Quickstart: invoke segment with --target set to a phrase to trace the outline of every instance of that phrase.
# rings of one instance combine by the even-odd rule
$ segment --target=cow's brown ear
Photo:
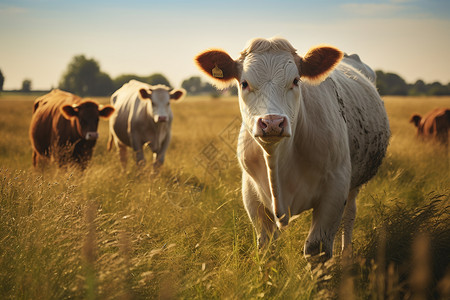
[[[109,105],[104,105],[106,106],[100,106],[99,109],[99,114],[101,118],[107,119],[114,113],[115,109],[113,106]]]
[[[225,52],[221,50],[214,49],[212,50],[207,50],[201,53],[195,57],[195,61],[200,70],[201,70],[211,78],[214,80],[215,85],[221,88],[227,87],[232,83],[233,79],[239,80],[238,64]]]
[[[151,90],[146,90],[148,89],[141,88],[139,91],[139,93],[141,100],[151,99]]]
[[[173,100],[179,100],[183,98],[186,94],[186,90],[184,89],[179,89],[175,90],[172,90],[170,93],[170,99]]]
[[[301,78],[313,84],[319,84],[328,77],[329,73],[332,72],[337,65],[343,57],[343,52],[336,48],[329,46],[319,46],[310,49],[303,58],[300,58],[299,63],[299,73]]]
[[[61,112],[65,119],[70,119],[77,116],[79,111],[79,107],[78,106],[74,104],[75,105],[65,105],[61,107]]]

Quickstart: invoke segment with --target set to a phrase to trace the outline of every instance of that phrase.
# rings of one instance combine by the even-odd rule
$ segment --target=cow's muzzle
[[[254,130],[254,136],[259,137],[263,139],[276,139],[284,137],[289,137],[291,136],[289,128],[289,123],[287,117],[282,115],[269,114],[269,115],[262,116],[257,118]]]
[[[156,124],[157,123],[163,123],[168,121],[168,116],[155,116],[154,120]]]
[[[99,136],[98,132],[87,132],[85,138],[87,140],[97,140]]]

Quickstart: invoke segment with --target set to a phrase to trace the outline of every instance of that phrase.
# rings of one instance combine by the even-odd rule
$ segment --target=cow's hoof
[[[305,258],[309,261],[311,261],[324,262],[331,258],[332,254],[330,250],[326,248],[322,241],[316,241],[312,242],[307,242],[305,245],[305,252],[304,250]]]

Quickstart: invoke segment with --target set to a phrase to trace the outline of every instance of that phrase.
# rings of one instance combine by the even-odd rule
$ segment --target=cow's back
[[[365,183],[375,175],[385,155],[389,141],[390,133],[389,124],[383,101],[379,95],[373,83],[365,75],[344,63],[341,63],[330,77],[335,89],[337,101],[339,102],[341,113],[347,126],[349,146],[352,165],[352,174],[351,187],[355,188]]]
[[[436,108],[425,115],[422,119],[419,125],[419,129],[424,136],[431,135],[438,133],[436,132],[438,128],[436,125],[436,121],[437,119],[439,124],[440,123],[445,124],[441,122],[444,121],[448,120],[448,115],[450,115],[450,111],[442,108]],[[439,127],[442,128],[442,126]]]
[[[376,73],[367,65],[363,62],[361,61],[360,57],[356,54],[352,54],[350,55],[344,54],[344,58],[343,56],[342,62],[351,66],[357,70],[362,74],[368,78],[371,82],[375,84],[376,82]]]
[[[111,97],[111,105],[112,105],[118,108],[129,105],[131,103],[132,99],[137,99],[138,97],[138,91],[140,87],[146,87],[147,85],[143,83],[139,82],[135,80],[131,80],[131,81],[125,84],[116,91],[115,91]]]
[[[444,145],[448,145],[448,138],[450,127],[450,109],[442,108],[436,108],[425,115],[421,120],[418,127],[418,134],[426,138],[435,138]]]

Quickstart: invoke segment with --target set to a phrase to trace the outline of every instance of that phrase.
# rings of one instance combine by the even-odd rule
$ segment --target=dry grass
[[[31,166],[31,152],[28,133],[33,97],[8,95],[0,95],[0,285],[0,299],[53,299],[78,298],[124,299],[217,298],[245,299],[270,298],[305,299],[327,297],[347,299],[396,299],[404,297],[444,298],[450,296],[450,276],[448,265],[450,226],[448,211],[449,189],[449,154],[447,149],[417,141],[413,125],[408,123],[411,113],[424,113],[436,106],[450,106],[450,98],[409,98],[391,97],[385,99],[393,134],[387,157],[377,176],[363,189],[358,200],[358,211],[354,234],[354,256],[346,260],[337,249],[335,259],[321,268],[311,271],[302,255],[302,247],[309,228],[310,212],[306,212],[289,227],[271,249],[264,252],[257,251],[254,233],[241,202],[240,189],[240,172],[230,143],[239,114],[237,102],[231,99],[215,100],[198,97],[186,99],[172,106],[174,111],[173,137],[164,168],[159,176],[151,177],[148,167],[137,171],[131,153],[127,173],[121,170],[117,153],[106,152],[107,122],[100,123],[100,137],[91,164],[83,175],[76,169],[57,170],[53,165],[36,172]],[[108,103],[108,98],[99,98],[100,103]]]

